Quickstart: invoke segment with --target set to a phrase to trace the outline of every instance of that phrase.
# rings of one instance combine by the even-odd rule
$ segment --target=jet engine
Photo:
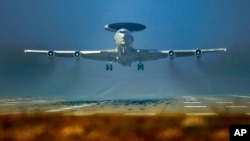
[[[81,55],[80,51],[75,51],[73,55],[77,60]]]
[[[55,54],[53,50],[49,50],[51,51],[48,51],[47,55],[50,57],[53,57]]]
[[[199,49],[198,48],[195,52],[196,57],[199,58],[202,56],[202,51]]]
[[[168,54],[171,60],[172,59],[175,57],[175,52],[171,50],[168,52]]]

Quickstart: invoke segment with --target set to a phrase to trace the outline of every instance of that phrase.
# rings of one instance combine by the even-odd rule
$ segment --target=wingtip
[[[24,52],[25,53],[29,53],[31,51],[29,49],[25,49]]]

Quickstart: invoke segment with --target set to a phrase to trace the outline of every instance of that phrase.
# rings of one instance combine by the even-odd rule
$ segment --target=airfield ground
[[[177,140],[221,140],[229,140],[229,125],[234,124],[250,124],[250,96],[231,95],[226,97],[202,97],[184,96],[179,98],[173,99],[139,100],[113,100],[91,101],[76,101],[54,100],[44,100],[40,99],[30,100],[2,100],[0,104],[0,140],[20,140],[24,141],[29,140],[82,140],[86,141],[99,140],[136,140],[140,141],[149,140]]]

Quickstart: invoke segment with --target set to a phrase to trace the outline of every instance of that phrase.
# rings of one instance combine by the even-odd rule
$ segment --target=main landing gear
[[[113,71],[113,66],[110,62],[109,64],[106,64],[106,71]],[[144,68],[144,64],[140,63],[137,65],[137,69],[138,71],[142,70],[143,72]]]
[[[106,64],[106,71],[110,71],[108,70],[112,71],[113,69],[113,68],[112,64]]]
[[[141,63],[140,62],[137,66],[137,69],[138,71],[141,70],[143,71],[144,69],[144,65]]]

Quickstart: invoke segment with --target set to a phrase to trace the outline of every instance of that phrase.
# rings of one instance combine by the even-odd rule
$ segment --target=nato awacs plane
[[[82,57],[86,59],[90,59],[102,61],[107,61],[106,68],[107,71],[112,71],[113,69],[112,62],[116,62],[124,66],[131,66],[132,62],[138,62],[137,70],[144,70],[144,65],[141,63],[145,61],[155,60],[169,57],[171,60],[175,57],[196,56],[197,58],[201,57],[203,53],[218,52],[222,52],[226,51],[226,48],[201,49],[177,50],[168,50],[146,49],[139,49],[133,48],[133,44],[134,38],[132,34],[133,32],[137,32],[146,29],[146,26],[136,23],[115,23],[111,24],[104,25],[104,29],[111,32],[115,32],[114,39],[116,46],[114,49],[104,50],[81,50],[83,51],[75,50],[29,50],[31,49],[24,50],[25,53],[46,54],[50,57],[70,57],[78,59]]]

